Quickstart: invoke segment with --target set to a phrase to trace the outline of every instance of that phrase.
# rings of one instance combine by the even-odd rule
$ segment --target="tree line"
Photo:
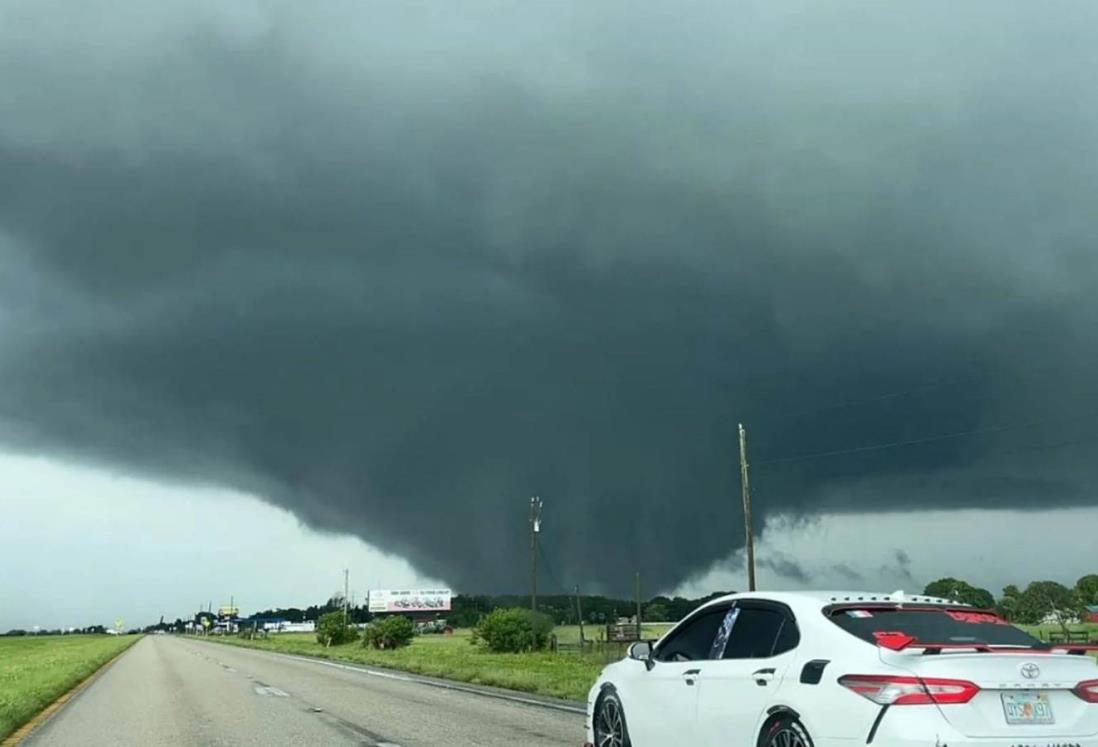
[[[999,598],[986,589],[952,577],[939,579],[925,586],[923,594],[952,600],[984,609],[994,610],[1010,622],[1030,625],[1051,622],[1064,626],[1087,618],[1088,607],[1098,607],[1098,573],[1081,577],[1072,588],[1054,581],[1034,581],[1022,589],[1014,585],[1005,586]],[[557,625],[578,624],[580,609],[584,624],[605,624],[636,615],[636,600],[593,595],[545,595],[538,597],[538,611],[547,615]],[[453,597],[451,611],[438,614],[455,627],[474,627],[493,610],[528,606],[531,600],[525,595],[474,595],[458,594]],[[698,606],[712,599],[732,592],[719,591],[699,598],[657,596],[642,602],[642,619],[647,622],[673,622],[681,619]],[[281,619],[291,622],[315,621],[327,613],[344,610],[343,596],[337,593],[323,603],[304,607],[271,608],[257,612],[243,620]],[[12,636],[33,635],[59,635],[63,633],[103,634],[107,631],[101,624],[69,631],[55,630],[30,631],[14,629],[0,635]],[[369,623],[374,617],[365,605],[348,605],[348,615],[351,623]],[[174,622],[146,626],[142,632],[183,632],[186,622],[178,617]]]
[[[578,624],[581,609],[584,624],[603,624],[634,616],[636,612],[636,600],[615,598],[597,595],[585,595],[578,598],[572,595],[538,595],[538,611],[549,616],[556,625]],[[528,607],[531,599],[526,595],[471,595],[459,594],[452,597],[450,611],[437,614],[456,627],[474,627],[484,617],[495,610]],[[670,622],[679,620],[702,603],[731,592],[721,591],[697,598],[657,596],[642,602],[642,618],[649,622]],[[273,608],[260,611],[246,619],[281,619],[291,622],[315,621],[327,613],[344,609],[341,595],[336,595],[323,604],[306,607]],[[359,623],[370,622],[373,617],[365,605],[349,607],[349,616],[352,622]]]
[[[1088,609],[1098,606],[1098,574],[1090,574],[1080,578],[1072,588],[1055,581],[1034,581],[1022,589],[1015,585],[1007,585],[997,599],[988,589],[973,586],[964,580],[948,577],[929,583],[924,591],[925,595],[946,598],[984,609],[991,609],[1010,622],[1025,625],[1053,623],[1063,626],[1087,619]]]

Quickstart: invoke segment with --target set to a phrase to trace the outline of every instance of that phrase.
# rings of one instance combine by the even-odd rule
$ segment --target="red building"
[[[1089,623],[1093,623],[1098,624],[1098,606],[1088,606],[1086,614],[1086,621]]]

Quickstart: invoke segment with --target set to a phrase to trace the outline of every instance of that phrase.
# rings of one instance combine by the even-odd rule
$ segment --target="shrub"
[[[552,619],[547,615],[522,608],[495,609],[482,618],[475,630],[476,639],[493,652],[514,653],[540,650],[547,647],[553,627]]]
[[[340,645],[352,642],[358,638],[358,630],[347,624],[343,612],[339,611],[334,611],[322,615],[317,622],[316,627],[317,641],[325,646]]]
[[[406,617],[395,615],[376,620],[366,627],[363,636],[363,646],[367,646],[377,649],[394,649],[409,645],[416,634],[413,624]]]

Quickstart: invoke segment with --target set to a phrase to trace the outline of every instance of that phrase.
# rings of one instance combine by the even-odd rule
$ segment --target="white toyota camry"
[[[599,747],[757,747],[849,747],[860,744],[901,747],[1098,747],[1098,665],[1085,646],[1050,647],[988,612],[940,599],[892,593],[775,592],[730,595],[709,602],[684,619],[657,642],[634,643],[626,659],[607,666],[590,692],[587,707],[587,743]]]

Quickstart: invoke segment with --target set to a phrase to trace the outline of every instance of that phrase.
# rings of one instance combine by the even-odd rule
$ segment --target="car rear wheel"
[[[767,727],[761,736],[758,743],[759,747],[812,747],[812,742],[803,726],[797,719],[790,716],[782,716]]]
[[[630,747],[630,742],[624,714],[620,701],[615,692],[605,692],[600,700],[594,718],[594,725],[595,747]]]

